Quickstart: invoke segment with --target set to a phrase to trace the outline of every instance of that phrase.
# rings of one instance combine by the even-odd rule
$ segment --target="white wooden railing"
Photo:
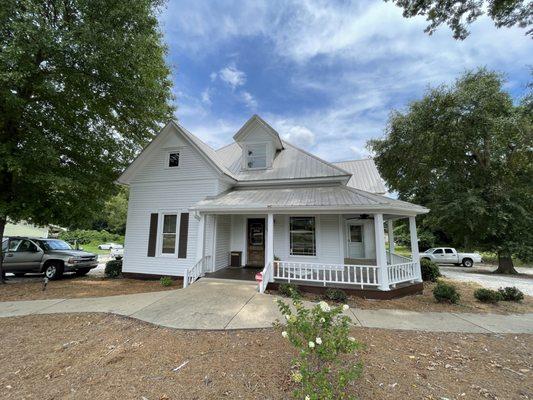
[[[388,272],[388,276],[389,284],[393,285],[404,282],[413,281],[417,278],[418,274],[417,272],[418,266],[417,262],[410,261],[408,262],[400,263],[387,266]]]
[[[392,265],[397,264],[401,264],[405,263],[413,261],[412,260],[412,259],[393,252],[394,253],[387,251],[386,250],[388,263]]]
[[[191,267],[185,271],[185,274],[183,280],[183,286],[186,287],[196,281],[199,277],[203,275],[204,272],[209,264],[209,260],[211,256],[206,255],[197,262]]]
[[[272,275],[274,279],[287,280],[288,282],[297,281],[320,283],[325,286],[329,284],[358,285],[362,286],[378,286],[378,267],[371,265],[330,264],[326,264],[302,262],[274,261],[273,264]]]
[[[264,293],[270,281],[273,281],[273,265],[272,263],[268,263],[262,271],[261,273],[262,275],[262,279],[259,283],[259,291],[260,293]]]

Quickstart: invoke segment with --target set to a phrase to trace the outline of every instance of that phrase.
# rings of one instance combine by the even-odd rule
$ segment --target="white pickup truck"
[[[420,254],[420,259],[427,259],[432,261],[436,263],[442,263],[459,265],[461,264],[465,267],[472,267],[474,263],[478,263],[482,262],[481,254],[475,253],[458,253],[454,248],[442,247],[437,248],[431,248]]]

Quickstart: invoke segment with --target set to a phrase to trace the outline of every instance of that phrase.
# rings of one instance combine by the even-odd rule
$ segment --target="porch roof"
[[[414,204],[370,193],[343,185],[326,186],[281,188],[270,187],[272,188],[232,190],[215,197],[206,198],[195,205],[192,209],[201,212],[258,212],[281,211],[335,211],[358,212],[382,212],[412,215],[427,213],[428,209]]]

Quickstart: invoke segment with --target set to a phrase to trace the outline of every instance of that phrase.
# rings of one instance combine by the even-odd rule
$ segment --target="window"
[[[354,243],[355,242],[362,242],[362,226],[360,225],[349,225],[350,242]]]
[[[449,248],[446,248],[445,251],[446,254],[453,254],[453,250]]]
[[[432,253],[435,254],[443,254],[443,250],[441,249],[437,249]]]
[[[290,255],[311,256],[316,256],[315,220],[315,217],[290,217],[289,229],[290,235]]]
[[[2,251],[5,252],[10,252],[15,251],[17,247],[21,241],[20,239],[7,239],[2,242]]]
[[[35,244],[28,240],[23,240],[21,244],[18,247],[16,251],[19,252],[37,252],[37,248]]]
[[[39,243],[44,249],[49,250],[71,250],[72,248],[69,244],[64,241],[56,239],[54,240],[50,240],[40,241]]]
[[[251,169],[267,168],[267,143],[260,143],[258,144],[248,144],[246,147],[246,168]]]
[[[164,254],[174,254],[175,252],[176,240],[177,214],[163,214],[162,245],[161,252]]]
[[[179,165],[180,157],[180,153],[178,152],[170,152],[168,158],[168,166],[169,168],[178,167]]]

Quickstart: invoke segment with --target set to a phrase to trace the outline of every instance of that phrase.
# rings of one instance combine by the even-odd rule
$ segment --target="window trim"
[[[271,150],[271,146],[269,146],[270,142],[250,142],[244,144],[243,149],[243,170],[262,170],[270,168],[272,164]],[[265,167],[248,167],[248,149],[252,146],[256,146],[259,145],[265,145]]]
[[[319,258],[320,248],[320,234],[319,236],[320,228],[320,220],[319,216],[315,215],[308,215],[304,214],[302,215],[288,215],[286,224],[287,228],[287,245],[288,249],[287,253],[289,258],[299,258],[303,257],[307,259],[315,259]],[[315,255],[306,255],[292,254],[291,243],[291,218],[313,218],[315,223],[314,229],[315,251]]]
[[[165,163],[165,169],[172,170],[181,168],[182,164],[182,150],[180,149],[171,149],[173,150],[169,150],[166,152]],[[179,160],[178,161],[178,166],[170,166],[170,158],[171,154],[176,154],[174,153],[178,153]]]
[[[179,242],[179,228],[181,221],[181,216],[182,210],[158,210],[158,218],[157,241],[157,257],[163,257],[176,258],[178,254]],[[166,215],[176,215],[176,221],[175,244],[173,253],[163,253],[163,242],[164,216]]]

